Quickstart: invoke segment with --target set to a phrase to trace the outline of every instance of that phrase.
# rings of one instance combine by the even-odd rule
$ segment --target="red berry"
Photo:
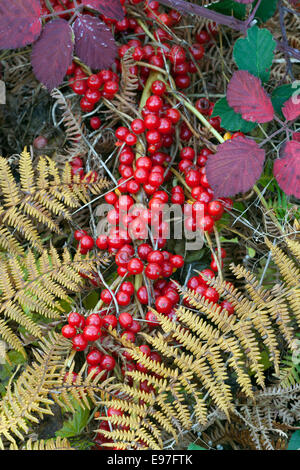
[[[161,97],[156,95],[153,95],[149,97],[146,102],[146,106],[151,112],[156,113],[162,108],[163,102],[163,101]]]
[[[110,325],[113,329],[117,327],[117,319],[115,315],[109,314],[110,315],[105,315],[103,318],[103,326],[106,328],[108,328]]]
[[[94,246],[94,241],[92,237],[88,235],[84,235],[81,239],[80,242],[80,246],[82,250],[90,251]]]
[[[92,118],[91,116],[90,122],[90,126],[95,130],[99,129],[101,125],[101,121],[99,117],[95,116],[93,116]]]
[[[95,366],[99,364],[101,360],[103,355],[98,349],[94,348],[87,354],[86,359],[87,363],[90,365]]]
[[[148,311],[145,317],[145,319],[147,322],[149,327],[154,327],[159,325],[158,320],[157,322],[157,317],[155,315],[152,311]]]
[[[167,314],[171,311],[172,307],[172,303],[170,299],[168,297],[164,296],[161,296],[157,298],[155,302],[155,306],[156,310],[160,313]]]
[[[107,371],[113,370],[116,364],[116,362],[114,358],[112,356],[108,355],[103,355],[102,359],[101,357],[100,366],[103,368],[101,369],[109,370]]]
[[[88,325],[84,327],[83,331],[83,335],[87,341],[96,341],[101,335],[101,329],[98,327],[94,325]]]
[[[91,313],[86,319],[86,325],[93,325],[99,328],[102,326],[102,320],[98,314],[96,313]]]
[[[131,128],[134,133],[137,134],[141,134],[146,131],[144,130],[146,129],[144,121],[141,119],[134,119],[131,124]]]
[[[81,328],[84,326],[85,322],[85,321],[84,317],[80,314],[76,312],[70,312],[70,314],[68,316],[68,324],[76,328]]]
[[[138,290],[136,294],[138,299],[141,304],[146,305],[148,304],[148,295],[147,288],[145,286],[141,286]]]
[[[161,96],[165,93],[166,89],[166,87],[165,83],[159,80],[157,80],[152,83],[151,90],[155,95]]]
[[[128,263],[127,268],[129,273],[132,274],[138,274],[142,273],[144,266],[142,262],[142,261],[137,258],[132,258]]]
[[[122,291],[118,291],[116,295],[116,300],[119,305],[124,307],[129,305],[131,301],[131,296],[127,293]]]
[[[87,340],[83,334],[79,334],[75,336],[74,336],[72,341],[73,345],[73,349],[77,350],[78,351],[82,351],[86,349],[88,345],[88,341]]]
[[[130,314],[126,312],[122,312],[119,317],[119,320],[118,318],[121,327],[125,329],[127,329],[131,327],[133,323],[133,319],[131,315]]]
[[[84,230],[75,230],[74,235],[75,240],[79,241],[81,240],[83,236],[88,235],[86,231]]]
[[[76,334],[76,329],[75,327],[68,324],[63,326],[61,332],[64,337],[70,339],[68,338],[73,338]]]

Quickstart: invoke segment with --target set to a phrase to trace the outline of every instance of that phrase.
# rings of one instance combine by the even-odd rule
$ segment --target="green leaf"
[[[278,87],[273,90],[271,98],[273,106],[275,110],[282,118],[284,117],[281,110],[283,105],[293,94],[296,90],[297,89],[291,85],[293,84],[286,84]]]
[[[247,247],[248,254],[250,258],[254,258],[256,253],[255,249],[251,247]]]
[[[233,54],[235,62],[240,70],[246,70],[250,73],[260,78],[265,83],[269,78],[270,72],[270,68],[272,64],[276,43],[271,33],[266,29],[260,29],[256,26],[254,26],[248,30],[247,37],[238,39],[235,44]]]
[[[207,7],[208,8],[217,12],[225,15],[232,16],[238,19],[244,19],[246,14],[246,5],[238,3],[232,0],[223,0],[212,4]]]
[[[99,300],[99,295],[96,290],[94,290],[83,300],[83,304],[85,308],[85,309],[90,310],[94,308]]]
[[[260,4],[257,10],[255,15],[255,19],[258,19],[260,23],[264,23],[265,22],[269,19],[275,14],[277,7],[278,0],[263,0]],[[257,4],[257,0],[253,3],[253,6],[252,11]]]
[[[226,97],[219,99],[215,104],[213,111],[212,116],[219,116],[221,119],[221,127],[229,131],[240,131],[244,133],[248,133],[258,125],[255,123],[245,121],[240,114],[235,112],[228,104]]]
[[[187,449],[188,450],[208,450],[205,448],[200,446],[193,443],[190,443]]]
[[[299,450],[300,448],[300,430],[296,430],[292,435],[290,440],[288,444],[287,450]]]
[[[90,414],[90,410],[86,408],[82,408],[79,404],[75,402],[73,406],[75,407],[75,413],[73,414],[73,418],[69,420],[64,422],[63,426],[60,430],[56,432],[56,437],[60,436],[66,438],[77,436],[81,434],[87,424]]]

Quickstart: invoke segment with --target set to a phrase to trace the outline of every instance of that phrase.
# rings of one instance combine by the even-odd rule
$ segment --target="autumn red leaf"
[[[285,102],[282,108],[282,112],[288,122],[289,121],[296,119],[300,114],[300,97],[298,96],[292,96]]]
[[[9,0],[0,2],[0,49],[13,49],[25,46],[34,42],[40,35],[42,27],[40,17],[41,11],[40,0]]]
[[[99,18],[88,15],[81,15],[74,21],[73,28],[75,35],[75,53],[82,61],[90,67],[96,69],[102,69],[109,68],[112,64],[117,54],[117,47],[115,43],[114,38],[109,27],[104,24]]]
[[[292,135],[292,139],[295,141],[300,142],[300,132],[294,132]]]
[[[66,20],[62,19],[56,19],[46,24],[39,39],[37,41],[33,46],[31,60],[34,73],[40,82],[41,82],[50,90],[51,90],[61,84],[66,73],[68,66],[72,63],[73,50],[72,29]]]
[[[109,18],[119,21],[123,20],[125,16],[120,0],[82,0],[82,4],[93,9],[98,11],[102,14]]]
[[[241,114],[243,119],[252,122],[266,123],[272,120],[274,116],[274,109],[271,100],[262,86],[259,78],[244,70],[239,70],[234,73],[228,85],[227,92],[227,99],[228,103],[234,110],[236,112]]]
[[[214,197],[224,197],[236,195],[238,193],[243,193],[251,189],[262,173],[265,156],[265,151],[259,147],[255,141],[248,138],[240,137],[236,137],[219,145],[216,153],[209,155],[206,167],[206,173],[207,179],[214,192]]]
[[[282,148],[281,154],[281,158],[277,159],[274,164],[273,173],[281,189],[288,195],[293,195],[297,198],[300,198],[300,142],[292,140],[286,143]]]

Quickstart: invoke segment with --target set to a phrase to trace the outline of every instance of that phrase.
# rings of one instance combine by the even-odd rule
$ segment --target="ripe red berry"
[[[157,80],[152,83],[151,90],[155,95],[161,96],[165,93],[166,89],[166,87],[165,83],[159,80]]]
[[[172,307],[172,303],[170,299],[168,297],[164,296],[161,296],[157,298],[155,302],[155,307],[158,312],[163,314],[167,314],[171,311]]]
[[[161,97],[156,95],[153,95],[149,97],[146,102],[146,106],[149,110],[150,111],[154,113],[158,113],[158,111],[162,108],[163,104],[163,101]]]
[[[83,328],[85,321],[84,317],[80,314],[76,312],[70,312],[68,316],[68,324],[76,328]]]
[[[112,299],[112,295],[108,289],[104,289],[101,293],[100,297],[102,301],[106,304],[110,304],[113,298]]]
[[[95,116],[93,116],[92,118],[91,116],[90,122],[90,126],[95,130],[99,129],[101,125],[101,121],[99,117]]]
[[[149,327],[154,327],[159,325],[158,320],[157,322],[157,317],[155,315],[152,311],[148,311],[146,315],[145,316],[145,320],[146,320]]]
[[[79,241],[81,240],[83,236],[88,235],[86,231],[84,230],[75,230],[74,235],[75,240]]]
[[[116,364],[116,362],[114,358],[112,356],[108,355],[103,355],[102,359],[101,357],[100,366],[103,368],[101,369],[109,370],[107,371],[113,370]]]
[[[132,274],[138,274],[142,273],[144,266],[142,262],[142,261],[137,258],[132,258],[128,263],[127,268],[129,273]]]
[[[137,134],[141,134],[146,131],[144,130],[146,129],[144,121],[141,119],[134,119],[131,124],[131,128],[134,133]]]
[[[94,348],[87,354],[86,359],[87,363],[90,365],[95,366],[99,364],[103,356],[103,354],[96,348]]]
[[[204,297],[210,301],[210,302],[217,303],[219,299],[219,295],[217,291],[213,288],[212,287],[208,287],[204,293]]]
[[[99,328],[101,327],[103,322],[98,313],[91,313],[86,319],[86,325],[93,325]]]
[[[103,320],[103,326],[106,328],[108,328],[110,325],[113,329],[117,327],[117,320],[116,316],[112,314],[107,314],[109,315],[105,315],[102,320]]]
[[[146,305],[148,304],[148,294],[146,286],[141,286],[137,291],[136,296],[137,294],[137,298],[141,304]]]
[[[68,324],[63,326],[61,332],[64,337],[70,339],[68,338],[73,338],[76,334],[76,329],[75,327]]]
[[[124,292],[120,290],[120,291],[117,292],[116,296],[116,300],[118,304],[119,305],[124,307],[129,305],[131,301],[131,296],[126,292]]]
[[[82,351],[86,349],[88,345],[88,341],[87,340],[83,334],[79,334],[75,336],[74,335],[72,342],[73,346],[73,350],[74,349],[78,351]]]
[[[119,317],[119,320],[118,318],[121,327],[125,329],[129,329],[132,325],[133,324],[133,320],[132,316],[128,313],[126,312],[122,312]]]
[[[87,341],[96,341],[101,335],[101,329],[98,327],[94,325],[88,325],[84,327],[83,331],[83,335]]]
[[[80,242],[80,246],[82,250],[90,251],[94,246],[94,241],[92,237],[88,235],[84,235],[81,239]]]

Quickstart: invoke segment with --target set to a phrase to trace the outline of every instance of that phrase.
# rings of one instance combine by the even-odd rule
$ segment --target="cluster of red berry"
[[[126,126],[122,125],[115,130],[116,144],[119,148],[118,161],[119,178],[117,188],[104,196],[106,203],[112,206],[105,217],[111,227],[108,233],[93,238],[85,230],[75,230],[74,237],[83,256],[96,247],[113,255],[119,277],[123,277],[118,286],[102,289],[100,297],[105,309],[85,317],[75,312],[68,315],[68,324],[62,328],[63,335],[72,339],[74,350],[87,351],[86,358],[90,370],[97,374],[105,370],[105,374],[120,365],[123,375],[127,369],[148,372],[143,365],[135,362],[128,352],[109,348],[103,341],[110,326],[131,342],[135,342],[142,325],[148,331],[158,326],[157,316],[149,309],[140,322],[133,318],[130,308],[134,295],[142,306],[153,305],[156,311],[177,322],[176,311],[180,298],[175,283],[170,279],[176,269],[184,267],[184,259],[181,255],[170,253],[166,248],[170,227],[162,218],[163,206],[169,203],[184,207],[184,226],[189,231],[211,232],[224,211],[232,209],[232,200],[228,198],[216,199],[206,177],[205,168],[207,158],[212,152],[206,147],[197,153],[189,142],[193,134],[188,124],[175,105],[170,104],[167,84],[157,79],[151,83],[151,91],[139,116]],[[103,97],[111,100],[119,90],[120,60],[126,54],[131,54],[136,63],[129,71],[138,78],[140,91],[144,88],[152,70],[164,69],[167,63],[177,89],[184,90],[190,86],[192,74],[196,73],[205,52],[204,46],[208,47],[215,32],[213,27],[199,31],[195,36],[195,41],[188,50],[171,42],[172,38],[160,25],[171,27],[180,24],[181,16],[176,10],[163,11],[162,6],[156,1],[128,0],[133,5],[142,4],[153,30],[153,35],[160,45],[149,43],[144,31],[135,19],[127,16],[120,22],[101,17],[120,37],[122,44],[119,48],[119,57],[111,70],[102,70],[89,75],[73,62],[68,71],[69,83],[74,92],[82,96],[80,106],[84,112],[98,112],[94,105]],[[205,269],[188,280],[187,287],[195,291],[209,301],[219,305],[227,310],[229,315],[234,313],[234,307],[226,300],[221,301],[217,290],[209,286],[207,279],[213,278],[218,270],[223,267],[223,259],[227,254],[223,248],[216,253],[218,262],[213,254],[210,269]],[[222,131],[219,117],[211,117],[214,104],[205,98],[199,98],[195,104],[196,108],[218,132]],[[71,163],[73,173],[84,177],[84,166],[81,158],[77,157]],[[162,357],[146,345],[140,345],[141,351],[153,360],[160,362]],[[168,151],[175,142],[175,135],[180,141],[178,158],[173,160]],[[81,274],[98,287],[103,286],[96,272],[91,276]],[[89,122],[92,129],[97,130],[101,125],[100,117],[94,115]],[[123,415],[123,411],[110,408],[106,416]],[[149,383],[145,381],[140,384],[141,391],[152,391]],[[100,429],[110,429],[107,421],[101,421]],[[127,33],[136,35],[134,39],[127,40]],[[90,178],[98,178],[95,171]],[[136,202],[147,201],[147,206]],[[63,2],[69,7],[73,2]],[[99,444],[106,440],[101,436]]]

